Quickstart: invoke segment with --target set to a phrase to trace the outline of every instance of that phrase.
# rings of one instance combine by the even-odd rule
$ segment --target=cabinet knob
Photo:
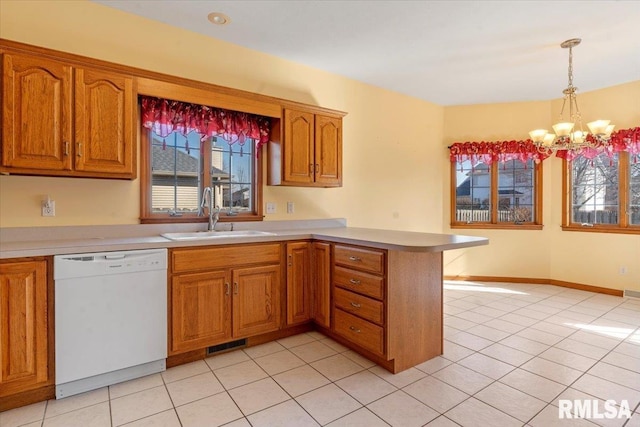
[[[349,329],[354,332],[357,333],[361,333],[361,330],[356,328],[357,327],[351,326],[350,325]]]
[[[354,302],[350,302],[350,305],[355,308],[359,308],[357,309],[361,308],[361,304],[356,303]]]
[[[355,285],[359,285],[361,282],[360,280],[354,279],[353,278],[349,280],[350,283]]]
[[[361,258],[359,257],[354,256],[350,256],[349,259],[350,261],[359,262],[361,261]]]

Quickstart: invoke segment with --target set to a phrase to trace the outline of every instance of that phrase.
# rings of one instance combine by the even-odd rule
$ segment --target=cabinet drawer
[[[361,272],[354,270],[341,267],[335,267],[334,272],[334,283],[338,286],[345,288],[364,295],[379,299],[383,299],[384,293],[384,278]]]
[[[335,310],[335,332],[341,335],[356,344],[376,354],[384,355],[384,329],[367,321],[347,313],[339,309]]]
[[[382,325],[384,317],[384,305],[383,303],[343,289],[336,288],[334,292],[334,306],[345,311],[363,318]]]
[[[240,265],[244,265],[270,263],[280,263],[281,251],[279,244],[269,244],[267,245],[245,245],[221,247],[213,247],[193,249],[174,249],[171,253],[171,261],[172,273],[177,273],[189,271],[198,271],[212,269],[232,267]]]
[[[377,274],[384,274],[384,252],[381,251],[365,249],[339,245],[335,245],[334,251],[335,261],[336,264],[347,266],[352,268]]]

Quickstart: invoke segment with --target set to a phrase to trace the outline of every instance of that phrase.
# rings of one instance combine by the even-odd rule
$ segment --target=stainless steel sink
[[[161,236],[168,239],[176,241],[193,240],[214,239],[221,238],[244,237],[273,236],[276,233],[256,230],[239,230],[235,231],[210,231],[175,233],[163,233]]]

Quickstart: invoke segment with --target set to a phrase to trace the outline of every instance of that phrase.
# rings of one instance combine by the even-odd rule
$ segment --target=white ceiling
[[[583,92],[640,79],[640,1],[470,1],[319,1],[282,1],[260,0],[248,1],[92,0],[102,4],[327,71],[443,105],[452,105],[557,99],[567,84],[568,50],[560,48],[560,42],[570,38],[582,38],[582,44],[574,49],[574,84]],[[227,26],[213,26],[207,19],[209,12],[222,12],[232,19]]]

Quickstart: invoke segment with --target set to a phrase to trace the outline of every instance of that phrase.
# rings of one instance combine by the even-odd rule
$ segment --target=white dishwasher
[[[167,354],[167,249],[162,249],[60,255],[54,257],[55,303],[55,373],[56,397],[61,398],[157,372],[164,371]]]

